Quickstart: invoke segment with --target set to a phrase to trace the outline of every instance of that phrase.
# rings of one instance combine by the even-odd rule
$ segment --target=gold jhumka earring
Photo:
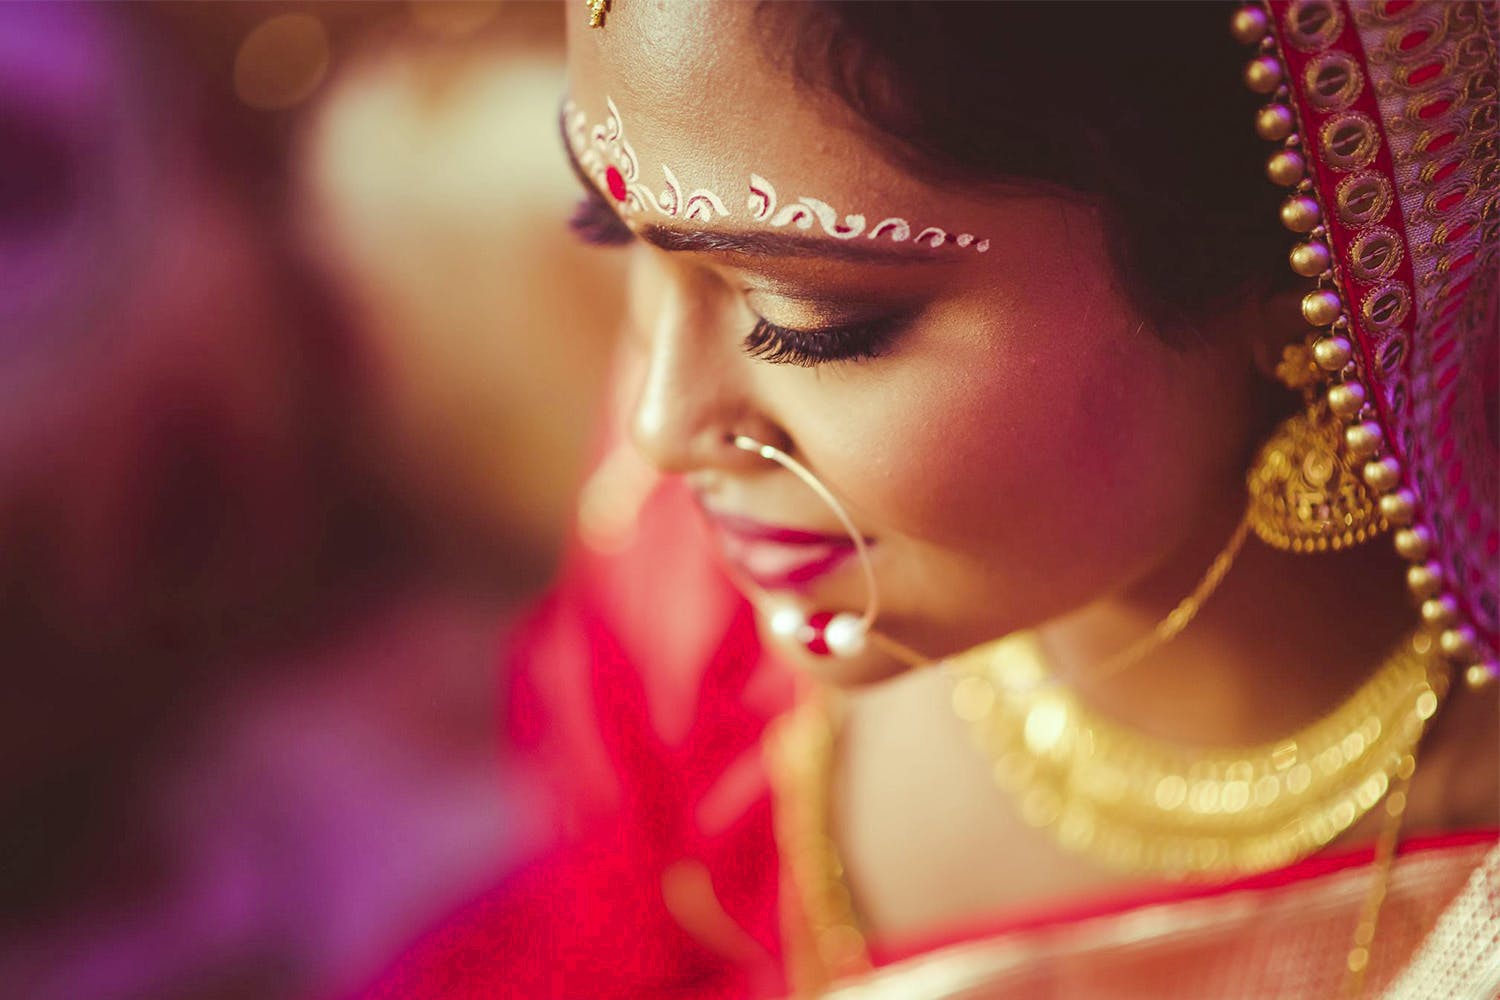
[[[1304,344],[1288,345],[1275,374],[1284,385],[1303,394],[1303,409],[1284,420],[1261,448],[1247,475],[1249,502],[1247,517],[1254,534],[1264,543],[1284,552],[1311,553],[1343,549],[1365,542],[1389,528],[1361,476],[1357,463],[1371,457],[1380,440],[1378,428],[1358,424],[1345,430],[1344,421],[1351,413],[1334,413],[1329,402],[1313,392],[1321,381],[1319,358],[1336,369],[1347,363],[1348,358],[1326,348],[1318,355]],[[1326,299],[1309,297],[1317,310],[1326,307]]]

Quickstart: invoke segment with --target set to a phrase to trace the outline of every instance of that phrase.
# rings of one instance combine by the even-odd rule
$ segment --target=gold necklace
[[[1348,961],[1346,996],[1357,995],[1374,938],[1384,879],[1390,868],[1419,742],[1449,689],[1449,672],[1428,633],[1418,632],[1402,643],[1359,690],[1326,717],[1276,743],[1237,751],[1191,751],[1135,734],[1090,714],[1046,678],[1034,637],[1018,636],[977,648],[948,661],[958,675],[953,706],[992,754],[997,744],[1016,747],[996,755],[996,776],[1018,796],[1023,816],[1081,851],[1145,874],[1233,875],[1290,863],[1325,845],[1386,796],[1388,818],[1380,831],[1374,859],[1375,883],[1362,910]],[[813,995],[837,980],[867,971],[871,964],[829,821],[833,750],[841,727],[841,700],[836,692],[815,687],[769,729],[764,746],[776,805],[776,839],[786,881],[783,903],[789,972],[799,995]],[[1184,845],[1164,854],[1149,848],[1153,837]],[[1220,857],[1243,860],[1242,867],[1203,864]]]
[[[843,701],[836,691],[814,685],[802,692],[795,707],[772,722],[765,735],[763,749],[774,800],[775,837],[783,875],[781,914],[786,970],[795,997],[820,995],[833,981],[867,972],[873,968],[831,829],[833,759],[843,720]]]
[[[1409,778],[1416,748],[1449,688],[1449,670],[1430,634],[1420,631],[1404,640],[1360,688],[1329,714],[1285,738],[1258,746],[1229,749],[1192,749],[1138,734],[1093,712],[1053,680],[1035,635],[1021,634],[981,646],[948,661],[957,678],[952,704],[958,716],[970,724],[978,744],[993,757],[995,781],[1016,797],[1021,815],[1031,826],[1050,831],[1062,845],[1120,870],[1138,874],[1216,877],[1264,871],[1287,865],[1331,842],[1375,806],[1392,786]]]

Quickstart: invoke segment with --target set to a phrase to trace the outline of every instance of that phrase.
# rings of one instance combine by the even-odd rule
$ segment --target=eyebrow
[[[859,237],[844,241],[833,237],[806,237],[783,232],[761,233],[704,229],[683,229],[647,223],[635,231],[641,238],[659,248],[671,252],[717,253],[790,258],[820,258],[860,263],[887,264],[933,263],[952,264],[962,260],[958,255],[935,253],[925,245],[878,243]]]
[[[833,237],[802,236],[784,232],[762,233],[705,229],[685,229],[649,223],[632,230],[637,236],[663,250],[671,252],[713,253],[786,258],[815,258],[867,264],[953,264],[968,259],[959,255],[936,252],[941,249],[915,243],[872,242],[866,236],[843,240]],[[596,198],[613,213],[614,207],[582,168],[563,128],[562,133],[563,149],[572,171],[591,197]]]

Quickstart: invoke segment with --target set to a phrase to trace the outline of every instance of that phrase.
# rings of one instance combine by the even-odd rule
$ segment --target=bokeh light
[[[288,13],[271,17],[260,23],[244,38],[235,57],[234,82],[236,93],[249,106],[264,110],[284,110],[300,104],[315,92],[327,73],[330,61],[330,45],[327,31],[319,17],[305,13]]]

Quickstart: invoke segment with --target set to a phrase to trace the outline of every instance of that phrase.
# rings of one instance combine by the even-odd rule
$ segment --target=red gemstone
[[[606,169],[605,177],[607,186],[610,193],[617,201],[624,202],[627,196],[627,189],[625,180],[619,170],[612,165]]]
[[[826,641],[826,628],[835,615],[831,612],[824,611],[815,613],[808,618],[808,626],[812,634],[804,643],[806,649],[815,655],[824,656],[830,655],[830,649]]]

